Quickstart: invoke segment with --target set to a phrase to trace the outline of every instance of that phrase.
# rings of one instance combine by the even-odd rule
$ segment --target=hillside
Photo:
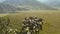
[[[37,9],[48,10],[56,10],[56,8],[51,7],[44,4],[35,0],[5,0],[7,1],[3,2],[4,3],[12,4],[25,6],[29,6],[30,8],[30,6]]]
[[[50,0],[46,1],[49,2],[45,4],[47,4],[54,7],[58,8],[59,7],[60,9],[60,0]]]
[[[45,0],[43,3],[43,0],[42,1],[40,0],[39,2],[46,4],[52,7],[56,8],[60,10],[60,0]]]
[[[25,8],[23,8],[15,6],[8,4],[0,3],[0,13],[8,13],[18,11],[30,10],[29,9]]]
[[[21,27],[22,23],[22,22],[25,17],[31,16],[35,17],[33,16],[38,16],[39,18],[43,18],[44,23],[43,26],[43,30],[39,32],[41,33],[39,34],[60,34],[60,15],[59,17],[60,13],[59,11],[51,10],[34,10],[34,12],[30,11],[28,12],[24,12],[12,14],[11,14],[4,17],[9,17],[10,21],[10,26],[9,24],[7,28],[12,29],[10,28],[15,29],[17,29],[19,33],[19,30],[20,32],[22,25]],[[36,11],[38,12],[35,12]],[[40,12],[41,11],[43,12]],[[50,11],[51,11],[51,12],[50,13]]]
[[[57,10],[59,9],[55,8],[52,7],[42,3],[35,0],[5,0],[4,2],[0,3],[0,13],[14,13],[18,11],[22,11],[29,10]]]

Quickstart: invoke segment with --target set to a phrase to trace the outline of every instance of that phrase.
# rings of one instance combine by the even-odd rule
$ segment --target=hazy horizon
[[[0,3],[4,1],[6,0],[0,0]]]

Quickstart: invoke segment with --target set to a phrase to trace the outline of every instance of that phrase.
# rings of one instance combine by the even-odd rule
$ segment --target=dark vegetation
[[[8,27],[10,23],[10,21],[9,17],[5,17],[7,16],[4,17],[0,17],[0,34],[6,34],[7,32]]]

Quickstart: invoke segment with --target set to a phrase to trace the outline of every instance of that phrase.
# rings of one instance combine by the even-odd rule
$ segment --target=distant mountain
[[[37,9],[42,9],[46,10],[44,9],[49,10],[55,10],[55,8],[48,6],[35,0],[7,0],[3,3],[5,3],[8,4],[6,3],[10,4],[21,5],[25,6],[29,6],[30,8],[30,6]]]
[[[23,8],[15,7],[15,6],[8,4],[0,3],[0,13],[6,13],[18,11],[27,10],[29,9]]]
[[[46,1],[49,3],[45,3],[51,6],[58,7],[60,7],[60,0],[50,0]]]
[[[60,9],[60,0],[37,0],[40,2],[48,5],[55,8]]]
[[[47,4],[60,10],[60,0],[50,0]]]

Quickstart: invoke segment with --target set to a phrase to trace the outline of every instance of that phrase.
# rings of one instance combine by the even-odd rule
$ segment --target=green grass
[[[39,33],[44,34],[60,34],[60,12],[59,11],[55,11],[51,10],[52,11],[48,12],[50,10],[44,10],[46,11],[39,12],[40,10],[37,11],[37,12],[31,11],[33,12],[28,11],[30,12],[24,12],[16,13],[8,15],[7,15],[10,19],[11,21],[9,27],[9,28],[18,29],[20,32],[21,28],[22,22],[25,17],[33,16],[37,16],[37,17],[45,19],[42,21],[44,21],[43,28],[43,30]]]

